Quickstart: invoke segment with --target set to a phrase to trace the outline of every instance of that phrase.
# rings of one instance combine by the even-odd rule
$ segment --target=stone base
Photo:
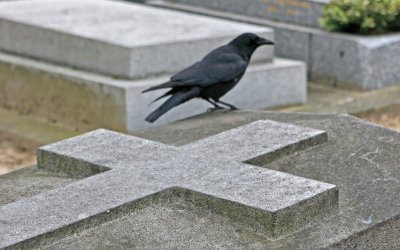
[[[218,11],[186,5],[173,3],[168,1],[148,1],[149,4],[191,12],[211,16],[221,17],[227,19],[268,26],[273,28],[275,32],[275,42],[276,40],[275,52],[276,56],[305,61],[307,64],[309,81],[327,83],[334,86],[343,86],[366,90],[376,89],[396,85],[400,85],[400,61],[393,55],[400,51],[400,34],[391,34],[375,36],[367,36],[343,34],[323,31],[316,28],[310,28],[297,25],[280,23],[264,19]]]
[[[211,105],[201,100],[193,100],[171,110],[153,124],[148,123],[143,120],[149,113],[160,105],[162,101],[149,105],[154,99],[165,92],[165,90],[155,91],[144,94],[140,92],[149,87],[166,81],[169,76],[136,80],[117,79],[98,74],[85,72],[4,53],[0,53],[0,105],[17,111],[21,113],[60,123],[81,130],[88,130],[100,127],[108,128],[113,130],[130,132],[162,124],[203,112]],[[245,75],[239,84],[221,99],[243,109],[257,109],[280,105],[302,103],[306,102],[306,75],[305,65],[301,62],[277,58],[271,63],[254,64],[250,65]]]

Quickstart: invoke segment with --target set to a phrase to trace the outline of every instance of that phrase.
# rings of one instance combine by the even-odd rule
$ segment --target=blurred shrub
[[[376,34],[394,31],[400,31],[400,0],[333,0],[323,8],[323,13],[320,22],[321,27],[329,31],[338,31],[363,34]]]
[[[396,12],[395,19],[391,24],[390,22],[390,29],[396,31],[400,31],[400,0],[393,0],[394,2],[393,4],[395,12]]]

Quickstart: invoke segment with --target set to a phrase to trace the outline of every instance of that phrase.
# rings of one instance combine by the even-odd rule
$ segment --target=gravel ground
[[[22,167],[28,166],[32,165],[36,163],[36,149],[40,144],[13,134],[8,133],[0,129],[0,175]]]
[[[387,127],[400,132],[400,104],[396,104],[388,107],[374,110],[367,111],[356,114],[356,116],[374,123],[380,124]]]
[[[0,174],[3,174],[19,168],[36,164],[36,148],[41,145],[38,143],[10,133],[0,130]],[[356,116],[374,123],[377,123],[400,132],[400,104],[396,104],[385,108],[358,113]]]

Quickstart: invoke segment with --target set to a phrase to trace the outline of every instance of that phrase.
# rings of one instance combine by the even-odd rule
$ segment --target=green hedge
[[[333,0],[323,8],[323,14],[320,23],[321,27],[330,31],[337,31],[364,34],[377,34],[395,31],[400,31],[400,0]]]

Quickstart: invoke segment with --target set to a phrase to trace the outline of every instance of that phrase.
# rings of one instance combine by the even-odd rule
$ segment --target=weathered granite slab
[[[29,249],[93,248],[97,249],[134,248],[158,249],[163,248],[202,249],[206,248],[253,249],[399,249],[400,197],[400,174],[398,170],[400,159],[400,133],[364,121],[347,115],[275,112],[265,112],[238,111],[226,113],[218,112],[208,113],[188,119],[148,130],[134,132],[136,136],[177,146],[188,144],[249,123],[253,121],[269,119],[327,131],[330,139],[326,142],[300,152],[280,157],[269,163],[259,166],[336,185],[340,189],[338,213],[318,219],[314,222],[285,237],[271,241],[242,225],[234,222],[225,216],[219,215],[186,200],[183,190],[169,190],[117,208],[98,216],[90,217],[78,223],[38,238],[29,245]],[[17,185],[22,198],[31,196],[30,181],[26,171],[20,169],[12,174],[5,174],[4,179],[13,174],[14,181],[8,183],[11,189]],[[60,181],[58,186],[62,186],[63,180],[46,173],[35,179],[38,185],[42,183]],[[0,191],[0,200],[4,199],[4,193]],[[19,200],[19,196],[9,201]]]
[[[310,42],[311,54],[311,69],[312,74],[311,79],[321,82],[327,82],[333,85],[355,85],[364,90],[376,89],[400,84],[400,72],[398,69],[400,66],[400,60],[394,55],[400,51],[400,34],[391,34],[375,36],[368,36],[350,35],[320,31],[318,32],[313,32]]]
[[[225,114],[211,113],[198,116],[178,122],[136,133],[136,135],[161,142],[180,145],[212,135],[254,121],[265,118],[328,131],[329,140],[323,145],[264,164],[262,166],[300,176],[336,184],[340,191],[339,200],[339,213],[330,217],[321,219],[307,227],[302,229],[291,235],[273,242],[265,242],[254,239],[252,243],[257,245],[246,245],[247,248],[282,249],[399,249],[400,199],[400,174],[398,170],[400,165],[400,133],[362,120],[345,114],[311,114],[303,113],[239,111]],[[245,243],[247,239],[241,240],[241,234],[234,237],[235,233],[231,233],[230,237],[237,241]],[[229,246],[230,238],[226,237],[222,246]],[[221,241],[214,240],[215,245]]]
[[[120,210],[147,199],[154,200],[160,197],[177,197],[226,217],[235,222],[254,229],[259,234],[269,238],[280,238],[309,223],[337,206],[338,190],[333,185],[242,163],[247,160],[261,161],[261,158],[270,161],[327,141],[327,134],[323,131],[266,120],[256,122],[180,147],[171,146],[102,129],[42,147],[38,149],[38,168],[45,170],[75,176],[93,174],[92,169],[109,170],[62,187],[0,207],[0,218],[3,225],[0,229],[0,247],[11,246],[18,243],[15,247],[32,246],[36,240],[43,241],[44,234],[56,231],[74,223],[82,223],[86,220],[90,221],[103,213],[114,213],[115,209]]]
[[[217,10],[255,17],[270,19],[289,23],[317,27],[319,27],[319,18],[321,17],[322,7],[330,0],[240,0],[232,2],[231,0],[209,0],[205,1],[199,0],[166,0],[175,3],[179,3],[197,6]]]
[[[164,90],[142,94],[141,91],[148,87],[167,81],[169,75],[138,80],[117,79],[98,74],[68,68],[8,54],[0,53],[0,105],[19,112],[52,122],[60,123],[72,128],[86,131],[102,127],[114,130],[129,132],[163,124],[192,115],[201,113],[208,109],[211,105],[201,100],[193,100],[175,108],[163,116],[152,125],[144,121],[145,117],[161,103],[159,102],[149,105],[154,99],[165,92]],[[296,104],[306,102],[306,71],[304,63],[284,59],[276,58],[272,63],[252,64],[239,84],[220,100],[235,104],[238,108],[249,109],[257,109],[280,105]]]
[[[326,83],[335,86],[341,86],[367,90],[382,88],[400,84],[399,77],[400,60],[393,56],[400,48],[400,34],[396,33],[390,34],[370,36],[355,35],[331,32],[327,32],[316,28],[305,27],[297,25],[278,22],[266,19],[219,11],[214,9],[201,8],[194,6],[179,4],[168,1],[148,1],[148,3],[162,7],[217,17],[249,23],[267,26],[273,28],[275,32],[275,54],[280,57],[288,58],[305,61],[307,65],[308,75],[309,80],[315,82]]]
[[[0,197],[0,206],[11,203],[18,200],[23,198],[32,196],[58,187],[63,186],[81,179],[81,177],[67,176],[60,176],[50,175],[38,169],[37,166],[33,166],[24,168],[19,171],[15,171],[10,173],[6,175],[0,175],[0,188],[1,192]]]
[[[228,42],[239,34],[246,32],[253,32],[273,40],[273,31],[268,28],[213,18],[209,18],[170,10],[165,10],[138,4],[104,0],[41,0],[31,1],[27,0],[4,2],[0,3],[0,49],[2,50],[70,66],[74,68],[81,68],[105,74],[128,78],[140,78],[149,76],[175,72],[201,59],[211,50]],[[271,61],[273,56],[273,46],[263,46],[254,55],[254,61]]]

